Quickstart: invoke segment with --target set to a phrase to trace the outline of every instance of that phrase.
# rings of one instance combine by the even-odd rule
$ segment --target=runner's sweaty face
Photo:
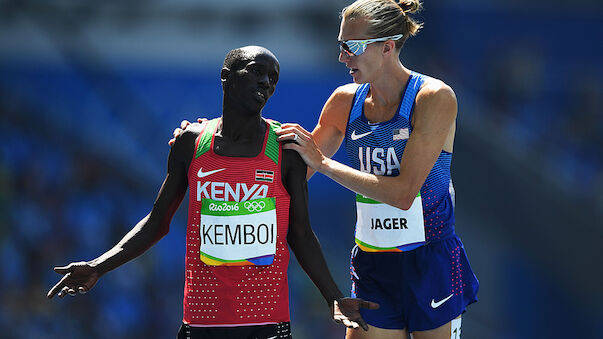
[[[278,61],[269,51],[257,48],[252,50],[236,69],[232,70],[229,80],[230,84],[227,95],[248,109],[255,112],[259,111],[263,108],[267,101],[274,93],[279,78],[280,68]]]
[[[383,42],[376,42],[367,45],[362,54],[352,56],[345,52],[340,50],[339,56],[338,60],[346,65],[355,83],[363,83],[373,81],[378,70],[381,66],[382,60],[381,54]],[[368,22],[366,18],[362,17],[357,17],[353,18],[343,18],[341,22],[338,38],[339,41],[354,40],[358,40],[376,38],[367,34]]]

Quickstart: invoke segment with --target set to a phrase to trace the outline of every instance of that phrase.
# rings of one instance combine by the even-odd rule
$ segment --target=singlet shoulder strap
[[[409,80],[401,105],[400,104],[399,114],[409,120],[412,110],[416,96],[422,85],[424,80],[424,75],[412,71]]]
[[[210,150],[213,135],[215,131],[220,120],[220,118],[216,118],[207,122],[205,127],[202,132],[199,136],[195,158],[197,158],[208,151]]]
[[[348,120],[348,124],[352,122],[358,118],[362,115],[364,102],[368,93],[370,85],[366,83],[358,86],[358,87],[354,96],[352,107],[350,112],[350,116]]]
[[[266,145],[264,152],[266,156],[272,160],[276,164],[278,164],[280,148],[279,142],[277,140],[277,136],[275,132],[276,129],[280,128],[281,124],[280,122],[270,119],[264,119],[269,123],[269,128]]]

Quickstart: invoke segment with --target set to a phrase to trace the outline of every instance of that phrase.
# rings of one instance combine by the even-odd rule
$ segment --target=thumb
[[[380,305],[377,303],[369,301],[363,301],[360,306],[363,308],[369,309],[370,310],[374,310],[379,309]]]
[[[54,271],[59,274],[63,274],[63,275],[71,272],[71,265],[67,265],[69,266],[55,267],[54,266]]]

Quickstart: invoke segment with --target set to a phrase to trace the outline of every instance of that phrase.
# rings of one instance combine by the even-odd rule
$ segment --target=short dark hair
[[[227,68],[232,71],[237,70],[240,68],[244,61],[246,61],[250,58],[249,53],[242,48],[237,48],[228,52],[224,60],[223,68]]]

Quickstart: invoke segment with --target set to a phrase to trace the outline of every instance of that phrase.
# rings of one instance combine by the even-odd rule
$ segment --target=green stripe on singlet
[[[279,143],[277,140],[277,136],[275,132],[276,129],[280,128],[281,123],[273,120],[267,120],[269,124],[270,128],[268,135],[268,139],[266,145],[265,152],[264,152],[267,157],[274,161],[275,164],[278,164],[279,154]]]
[[[207,122],[207,125],[200,137],[200,139],[195,157],[197,158],[209,150],[211,146],[211,142],[213,134],[219,121],[218,117]]]

